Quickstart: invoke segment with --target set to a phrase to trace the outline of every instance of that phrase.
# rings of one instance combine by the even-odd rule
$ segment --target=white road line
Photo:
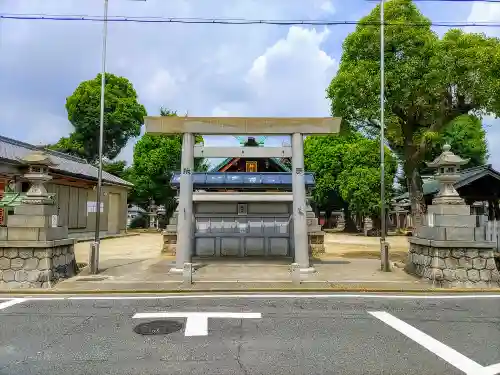
[[[428,350],[444,360],[453,366],[469,375],[481,375],[485,369],[484,367],[458,352],[421,331],[388,313],[381,311],[376,312],[368,312],[373,316],[419,344]]]
[[[156,312],[154,313],[137,313],[131,318],[140,319],[175,318],[186,318],[185,332],[185,336],[208,336],[208,318],[237,319],[260,319],[263,315],[260,313],[245,313],[237,312],[239,313],[221,312]]]
[[[481,375],[495,375],[500,374],[500,363],[497,364],[484,367],[484,369],[481,373]]]
[[[201,316],[193,316],[187,318],[186,321],[185,332],[185,336],[208,336],[208,318]]]
[[[216,299],[228,298],[245,299],[264,299],[273,298],[277,299],[290,298],[315,298],[319,299],[340,298],[378,299],[436,299],[440,300],[447,299],[500,299],[500,294],[481,294],[465,295],[461,294],[447,295],[436,294],[430,295],[403,295],[381,294],[308,294],[301,293],[285,294],[204,294],[198,294],[195,293],[191,294],[157,295],[139,296],[141,295],[131,296],[119,296],[115,295],[105,296],[98,295],[94,296],[71,296],[66,298],[70,300],[134,300],[171,299],[197,299],[201,298]]]
[[[302,299],[331,299],[336,298],[340,299],[345,298],[368,299],[392,299],[423,300],[427,299],[431,300],[435,299],[439,300],[458,299],[500,299],[500,293],[496,294],[453,294],[449,295],[435,294],[419,294],[421,295],[409,294],[405,295],[399,294],[361,294],[325,293],[317,294],[295,293],[287,293],[253,294],[249,293],[241,294],[198,294],[195,292],[188,294],[176,294],[166,295],[162,294],[156,295],[100,295],[72,295],[69,293],[65,296],[44,297],[30,296],[23,296],[23,299],[32,301],[81,300],[147,300],[166,299],[170,300],[177,299],[239,299],[270,299],[268,298],[279,299],[293,298]],[[12,298],[1,297],[0,300],[11,300]]]
[[[27,301],[27,299],[25,298],[17,298],[4,302],[0,303],[0,310],[4,309],[17,304]]]

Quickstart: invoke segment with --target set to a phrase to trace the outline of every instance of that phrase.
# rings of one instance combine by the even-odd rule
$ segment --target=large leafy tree
[[[381,198],[380,193],[380,150],[378,141],[366,138],[357,133],[349,133],[341,136],[312,136],[307,138],[304,145],[305,161],[306,170],[315,172],[316,178],[316,187],[314,193],[314,201],[327,212],[339,207],[344,210],[346,218],[346,231],[352,231],[356,230],[354,222],[350,220],[351,212],[362,216],[366,216],[378,219],[380,215]],[[394,178],[398,164],[388,148],[385,148],[385,189],[386,193],[385,200],[387,204],[390,200]]]
[[[483,126],[481,119],[473,115],[461,115],[452,121],[443,131],[426,151],[424,160],[433,160],[442,153],[442,148],[445,143],[450,144],[454,153],[466,159],[470,162],[463,166],[462,169],[484,165],[488,159],[488,146],[486,138],[486,132]],[[407,192],[407,180],[404,173],[399,177],[400,193]],[[436,171],[431,170],[422,162],[419,168],[419,173],[423,175],[426,174],[432,174]]]
[[[130,179],[135,184],[129,200],[144,207],[153,199],[156,203],[165,205],[165,207],[168,215],[175,209],[175,191],[171,188],[170,183],[172,173],[181,169],[180,163],[181,159],[182,135],[157,135],[145,134],[136,144],[134,148],[133,159],[133,164],[130,174]],[[195,170],[198,171],[206,170],[207,167],[203,159],[195,159]],[[163,108],[159,111],[162,116],[177,116],[176,112]],[[197,143],[203,140],[200,136],[196,136]]]
[[[431,29],[431,22],[422,15],[411,0],[393,0],[385,3],[385,12],[387,25],[385,35],[385,82],[386,136],[390,147],[402,161],[408,184],[412,209],[416,221],[420,220],[424,207],[420,171],[421,164],[437,139],[457,117],[468,114],[480,116],[485,113],[500,114],[500,44],[497,38],[489,38],[482,34],[471,34],[455,29],[450,29],[441,40]],[[379,133],[380,58],[380,10],[378,5],[344,41],[342,58],[337,75],[333,79],[327,91],[333,115],[342,116],[347,123],[371,136]]]
[[[114,159],[127,143],[129,139],[140,135],[140,129],[147,111],[138,101],[137,93],[129,80],[106,72],[104,124],[103,156],[110,160]],[[101,75],[98,74],[96,78],[80,83],[72,95],[67,98],[66,103],[68,118],[74,129],[70,136],[63,138],[50,148],[80,156],[93,163],[98,159],[99,128],[100,122]]]

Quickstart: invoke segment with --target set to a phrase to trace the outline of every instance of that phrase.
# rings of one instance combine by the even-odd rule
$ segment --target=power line
[[[155,17],[133,17],[111,16],[106,19],[110,22],[154,23],[204,24],[237,25],[269,25],[286,26],[299,25],[322,26],[353,25],[367,25],[380,26],[380,22],[372,21],[336,20],[304,20],[297,19],[286,20],[229,18],[197,18]],[[54,21],[104,22],[103,16],[78,15],[61,15],[39,14],[10,14],[4,13],[0,15],[0,19],[11,20],[31,20]],[[412,23],[392,22],[384,22],[384,25],[389,26],[426,27],[430,26],[445,27],[500,27],[500,22],[479,21],[473,22],[469,21],[463,22],[458,22],[444,21]],[[438,0],[441,1],[451,1],[449,0]]]

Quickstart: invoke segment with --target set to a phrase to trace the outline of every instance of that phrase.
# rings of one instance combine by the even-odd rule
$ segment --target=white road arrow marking
[[[217,312],[157,312],[153,313],[136,313],[132,318],[139,319],[174,318],[186,318],[185,336],[208,336],[208,318],[237,319],[260,319],[263,315],[260,313],[239,313]]]
[[[428,350],[444,360],[456,368],[462,371],[468,375],[495,375],[500,373],[500,364],[484,367],[476,362],[458,352],[421,331],[401,320],[386,312],[380,311],[376,312],[368,312],[373,316],[419,344]]]

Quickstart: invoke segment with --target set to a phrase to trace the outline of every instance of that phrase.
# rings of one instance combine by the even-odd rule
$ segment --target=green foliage
[[[143,207],[147,206],[151,198],[157,203],[165,205],[167,213],[171,212],[175,207],[175,192],[170,186],[170,180],[173,172],[180,171],[182,140],[182,135],[157,135],[145,134],[136,144],[134,148],[133,161],[133,167],[130,173],[130,181],[134,184],[134,188],[129,198],[129,200]],[[195,171],[202,171],[207,169],[207,165],[203,159],[195,159]],[[175,112],[162,108],[161,115],[166,116],[176,116]],[[197,136],[195,140],[197,143],[203,141],[202,136]]]
[[[131,220],[129,227],[131,229],[143,228],[147,228],[149,224],[148,216],[141,214],[139,214]]]
[[[380,208],[380,149],[378,141],[365,138],[355,132],[341,136],[316,136],[307,138],[304,145],[306,170],[316,173],[316,188],[314,192],[314,199],[320,206],[340,208],[346,201],[350,210],[361,215],[378,216]],[[392,186],[397,167],[396,160],[386,147],[385,154],[385,176],[386,202],[391,198]]]
[[[469,34],[457,29],[449,30],[441,40],[431,29],[430,21],[422,15],[411,0],[394,0],[386,2],[384,10],[387,24],[385,34],[385,81],[386,137],[390,147],[402,161],[406,174],[416,181],[418,176],[415,172],[419,167],[434,143],[438,143],[445,130],[452,121],[465,114],[474,113],[478,116],[485,113],[500,114],[500,41],[495,38],[489,38],[482,34]],[[364,134],[377,135],[380,129],[379,117],[380,73],[380,26],[361,24],[344,41],[342,57],[338,72],[327,89],[327,94],[331,101],[332,115],[338,116],[355,128],[362,130]],[[378,5],[362,22],[380,22],[380,9]],[[409,23],[418,23],[419,27],[409,27]]]
[[[85,158],[85,152],[84,148],[83,143],[77,140],[74,134],[69,135],[71,136],[66,137],[62,137],[57,143],[52,145],[48,145],[47,148],[56,151],[64,153],[70,155],[82,158]]]
[[[461,168],[467,168],[484,165],[488,158],[488,149],[486,137],[486,132],[484,129],[480,118],[472,115],[460,115],[449,123],[438,138],[427,151],[425,156],[425,160],[433,160],[442,153],[442,148],[445,143],[450,144],[454,153],[465,159],[470,159],[469,163]]]
[[[103,159],[103,164],[102,166],[103,170],[109,173],[118,177],[122,178],[127,175],[126,161],[121,160],[117,161],[104,161]]]
[[[486,137],[486,132],[483,127],[481,119],[473,115],[461,115],[449,123],[442,132],[426,151],[423,161],[429,161],[433,160],[442,153],[442,148],[445,143],[450,144],[454,153],[465,159],[470,159],[469,163],[463,166],[462,169],[484,165],[487,161],[488,157],[488,147]],[[396,195],[399,195],[408,192],[406,176],[404,173],[397,178],[399,186]],[[436,173],[435,171],[428,168],[425,164],[425,162],[421,162],[419,168],[420,174],[425,175]]]
[[[131,83],[125,78],[106,73],[104,125],[103,150],[103,156],[111,160],[117,156],[130,138],[139,136],[146,110],[137,100],[137,94]],[[101,73],[96,78],[80,83],[72,95],[67,98],[66,105],[69,120],[75,129],[70,137],[61,139],[54,147],[60,150],[77,150],[78,154],[90,162],[95,162],[98,156],[99,126],[100,122]]]

